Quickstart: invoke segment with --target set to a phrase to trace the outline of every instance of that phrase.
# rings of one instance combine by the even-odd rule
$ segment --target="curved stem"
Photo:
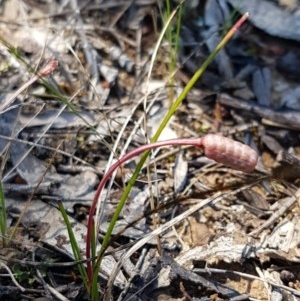
[[[232,28],[217,46],[215,50],[210,54],[201,67],[193,76],[177,99],[171,107],[167,114],[160,125],[159,128],[151,140],[152,144],[143,146],[127,154],[114,164],[104,176],[101,181],[96,192],[89,215],[87,232],[86,255],[88,260],[90,257],[90,244],[92,224],[93,217],[97,204],[98,199],[103,188],[107,180],[118,167],[120,165],[131,158],[144,152],[144,153],[133,174],[123,194],[118,206],[121,210],[131,189],[135,182],[141,169],[149,154],[151,149],[170,145],[193,145],[202,147],[201,140],[197,139],[190,139],[192,140],[185,139],[186,143],[180,143],[180,139],[178,139],[155,143],[168,122],[196,82],[201,76],[217,54],[225,45],[233,35],[248,18],[249,14],[245,13],[234,25]],[[91,264],[89,260],[87,264],[89,283],[90,285],[93,276]],[[108,244],[111,233],[106,232],[104,239]],[[101,250],[106,248],[102,245]],[[117,212],[113,215],[115,216]]]
[[[93,227],[93,217],[95,212],[99,197],[107,181],[116,169],[121,165],[132,158],[152,149],[160,147],[172,146],[179,145],[187,145],[199,147],[202,147],[201,138],[184,138],[180,139],[174,139],[165,141],[161,141],[144,145],[126,154],[116,162],[114,163],[103,177],[99,184],[96,192],[89,212],[87,228],[86,247],[86,259],[91,259],[91,246]],[[101,246],[100,254],[105,250],[108,245],[110,237],[114,227],[116,221],[120,213],[117,209],[114,214],[111,222],[108,228]],[[87,265],[89,283],[91,283],[93,276],[92,266],[90,260],[88,260]]]

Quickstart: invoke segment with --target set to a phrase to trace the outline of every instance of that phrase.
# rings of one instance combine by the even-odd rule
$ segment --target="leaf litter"
[[[234,171],[205,158],[199,151],[191,148],[173,148],[153,153],[149,162],[150,178],[144,169],[129,198],[117,224],[109,252],[104,258],[99,280],[101,294],[106,283],[112,291],[111,300],[207,300],[213,298],[224,299],[297,300],[300,295],[300,276],[296,267],[299,262],[299,151],[299,99],[298,74],[299,54],[297,25],[300,10],[297,1],[208,1],[186,1],[182,15],[181,36],[176,75],[176,89],[180,90],[219,41],[220,34],[236,12],[250,11],[249,21],[219,55],[178,110],[160,139],[203,135],[207,132],[218,133],[246,143],[258,151],[260,159],[255,172],[251,174]],[[8,247],[1,245],[1,253],[0,300],[53,300],[89,300],[78,275],[67,232],[56,203],[61,200],[69,214],[81,252],[85,254],[86,219],[96,187],[109,163],[135,147],[145,143],[154,133],[170,103],[165,80],[168,76],[168,46],[163,42],[153,69],[149,87],[145,87],[151,54],[157,39],[155,28],[160,27],[158,8],[156,1],[93,1],[83,6],[75,1],[23,1],[20,6],[18,1],[11,0],[0,3],[1,20],[0,38],[14,46],[24,59],[37,69],[53,58],[60,64],[46,79],[69,100],[72,106],[60,103],[39,79],[15,98],[11,95],[33,76],[23,62],[15,59],[2,44],[0,51],[0,132],[1,174],[8,216],[7,225],[13,235]],[[101,198],[99,244],[125,186],[138,162],[133,160],[124,165],[114,176]],[[17,286],[11,277],[4,277],[4,265],[14,273],[14,278],[22,287]],[[163,254],[157,252],[157,235],[159,235]],[[149,205],[151,197],[155,199],[155,210]],[[156,214],[159,222],[156,229],[153,221]]]

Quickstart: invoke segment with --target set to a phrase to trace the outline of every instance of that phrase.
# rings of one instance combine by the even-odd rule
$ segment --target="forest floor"
[[[57,204],[60,200],[69,215],[77,242],[84,257],[88,213],[98,184],[108,167],[124,154],[149,141],[179,94],[240,15],[248,11],[250,16],[193,87],[159,137],[159,141],[182,137],[201,137],[208,133],[216,133],[244,143],[257,151],[259,158],[255,171],[248,173],[234,170],[205,157],[201,150],[190,147],[170,147],[153,151],[141,172],[126,202],[113,233],[113,238],[103,260],[99,281],[100,300],[173,300],[298,300],[300,296],[300,134],[300,32],[300,8],[298,1],[246,0],[229,0],[185,1],[181,8],[177,7],[179,1],[133,0],[52,1],[32,0],[0,0],[0,176],[5,202],[7,231],[0,242],[0,300],[91,300],[82,282],[71,248],[67,229]],[[138,157],[125,164],[112,176],[101,197],[99,238],[101,242],[118,203],[139,161]],[[37,72],[54,59],[59,65],[48,75],[25,86]],[[176,8],[177,12],[161,43],[159,37],[167,19]],[[121,260],[122,265],[118,274],[113,273]]]

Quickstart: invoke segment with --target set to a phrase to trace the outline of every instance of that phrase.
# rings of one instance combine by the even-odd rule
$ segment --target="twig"
[[[47,288],[53,295],[54,296],[59,300],[64,301],[70,301],[70,299],[69,299],[64,296],[59,292],[53,288],[53,287],[46,283],[45,284],[45,285]]]
[[[226,94],[221,94],[218,98],[218,102],[224,105],[238,109],[247,111],[251,112],[260,117],[270,120],[274,122],[278,125],[289,127],[289,128],[299,130],[300,128],[300,115],[299,111],[293,110],[274,110],[274,109],[262,106],[252,101],[248,101],[232,97]]]
[[[264,278],[241,272],[228,270],[212,268],[199,269],[197,268],[192,270],[195,271],[193,272],[200,273],[217,274],[221,274],[230,273],[234,275],[237,275],[246,278],[254,280],[262,281],[263,282],[273,286],[290,292],[296,296],[300,296],[300,292],[295,289],[276,283],[273,281],[269,279]]]
[[[15,278],[13,274],[7,265],[5,264],[1,261],[0,262],[0,267],[1,267],[5,268],[11,278],[11,279],[16,286],[23,292],[24,292],[27,290],[19,284]]]
[[[274,223],[296,202],[296,200],[300,198],[300,189],[296,192],[295,196],[288,198],[287,200],[265,223],[256,229],[249,233],[250,236],[256,236],[263,230],[267,228],[270,228],[273,223]]]

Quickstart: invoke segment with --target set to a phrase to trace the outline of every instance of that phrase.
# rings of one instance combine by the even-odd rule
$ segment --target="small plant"
[[[245,13],[234,25],[200,67],[187,84],[179,96],[169,109],[169,110],[152,139],[150,144],[142,146],[125,155],[114,164],[110,168],[103,177],[98,187],[93,200],[88,219],[86,243],[87,274],[88,276],[88,292],[91,296],[92,301],[99,301],[98,284],[98,276],[103,255],[110,242],[111,235],[121,211],[134,184],[149,154],[151,149],[168,146],[181,145],[187,145],[199,147],[203,150],[206,156],[217,161],[233,168],[248,172],[254,169],[258,158],[256,152],[249,147],[221,136],[209,134],[203,138],[178,139],[160,142],[156,142],[163,130],[182,102],[209,65],[234,34],[247,19],[249,14]],[[100,251],[96,254],[96,231],[95,227],[94,216],[100,194],[109,178],[116,169],[122,164],[128,160],[143,153],[143,154],[119,202],[105,235],[101,245]],[[95,256],[97,254],[97,260],[94,260]]]
[[[89,213],[86,246],[86,253],[89,283],[93,282],[97,283],[97,278],[103,254],[109,243],[110,236],[121,211],[122,207],[118,206],[112,218],[112,220],[108,228],[99,253],[97,261],[93,266],[96,268],[92,270],[92,265],[90,261],[92,249],[90,243],[96,239],[93,237],[94,227],[94,223],[93,218],[99,197],[107,181],[114,171],[127,161],[140,154],[155,148],[170,146],[180,146],[187,145],[197,147],[202,149],[207,157],[232,168],[247,172],[249,172],[253,170],[257,164],[258,156],[256,152],[248,146],[241,143],[216,134],[209,134],[201,138],[181,138],[153,143],[142,146],[128,153],[121,158],[114,164],[111,167],[103,177],[99,185],[96,193]]]
[[[74,257],[77,262],[81,262],[83,258],[82,258],[80,250],[73,231],[72,226],[69,219],[64,207],[61,201],[59,201],[58,204],[59,209],[62,215],[67,228],[68,234],[70,241]],[[85,268],[83,263],[79,263],[81,264],[78,264],[78,269],[82,280],[86,288],[87,290],[88,288],[88,282],[87,272]]]
[[[23,268],[18,264],[14,264],[12,267],[12,270],[15,277],[18,282],[22,283],[26,283],[29,285],[33,285],[36,281],[35,274],[34,276],[35,271],[33,269]],[[44,271],[42,271],[42,275],[43,277],[46,276],[46,272]]]

